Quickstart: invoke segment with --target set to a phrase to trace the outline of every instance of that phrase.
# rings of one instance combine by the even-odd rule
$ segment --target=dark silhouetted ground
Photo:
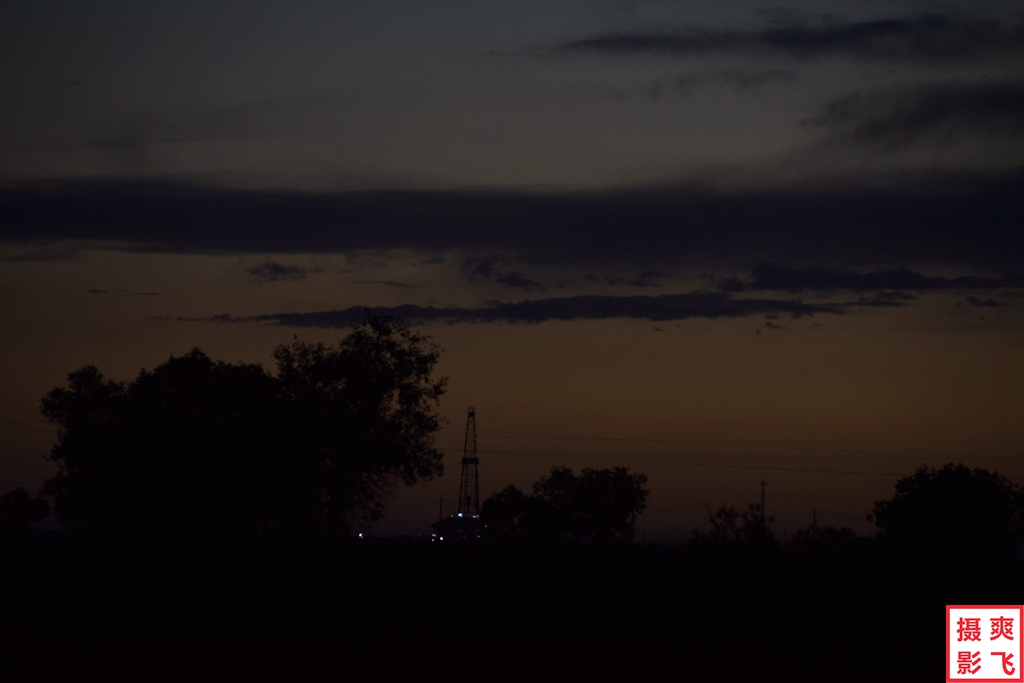
[[[968,544],[956,562],[945,564],[903,557],[869,546],[828,554],[779,552],[755,554],[739,549],[628,547],[557,549],[376,540],[340,543],[294,541],[192,545],[182,543],[89,538],[55,533],[6,538],[0,546],[0,613],[7,666],[16,661],[55,678],[97,672],[107,680],[173,678],[239,680],[255,675],[284,680],[340,680],[357,673],[391,681],[400,670],[415,676],[434,672],[473,679],[590,680],[661,680],[924,681],[943,680],[945,604],[1024,603],[1021,566],[972,563]]]

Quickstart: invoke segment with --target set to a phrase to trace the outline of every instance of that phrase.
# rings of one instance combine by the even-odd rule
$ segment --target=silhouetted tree
[[[440,426],[434,409],[445,381],[430,381],[438,350],[396,322],[369,316],[336,346],[297,342],[277,348],[278,375],[270,375],[259,365],[214,362],[197,348],[125,383],[107,380],[91,365],[69,375],[69,388],[55,388],[43,400],[43,413],[62,428],[50,456],[58,465],[58,473],[45,483],[44,492],[54,497],[57,517],[73,526],[160,531],[247,533],[277,530],[347,532],[354,519],[377,519],[394,483],[411,483],[441,473],[441,454],[432,447],[432,433]]]
[[[707,507],[708,519],[711,529],[707,534],[695,528],[692,537],[692,542],[696,544],[705,545],[723,546],[734,545],[740,543],[739,528],[740,514],[733,505],[724,505],[713,512]]]
[[[517,541],[522,540],[526,537],[527,509],[530,502],[529,496],[513,485],[509,485],[504,489],[490,496],[482,503],[480,512],[481,520],[485,526],[488,537],[493,540],[506,541]]]
[[[574,543],[629,543],[633,540],[635,518],[645,509],[649,493],[646,487],[647,477],[641,473],[631,473],[624,467],[597,470],[588,468],[576,475],[567,467],[554,467],[547,476],[543,477],[533,485],[533,495],[527,496],[516,487],[510,486],[485,500],[480,514],[491,538],[511,540],[523,539],[540,542]]]
[[[692,542],[699,545],[726,546],[741,546],[774,547],[777,542],[770,530],[769,524],[774,521],[773,517],[764,517],[760,503],[750,503],[747,510],[741,514],[732,505],[724,505],[714,512],[708,509],[708,521],[711,527],[710,533],[703,533],[695,529],[692,538]]]
[[[322,502],[321,516],[326,529],[333,533],[349,533],[353,525],[374,522],[382,515],[387,497],[397,483],[409,486],[443,473],[442,455],[434,446],[433,436],[441,424],[435,409],[446,388],[446,378],[435,380],[430,377],[439,358],[439,348],[393,319],[367,315],[366,320],[335,346],[297,342],[278,348],[274,353],[285,398],[290,405],[296,450],[322,467],[318,493]]]
[[[44,499],[34,498],[23,488],[19,487],[7,493],[0,497],[0,533],[24,532],[29,530],[32,524],[45,520],[49,515],[49,505]]]
[[[766,517],[762,505],[758,503],[750,503],[747,510],[742,516],[742,523],[740,529],[740,536],[745,543],[764,547],[777,547],[777,540],[771,531],[770,524],[774,522],[774,517]]]
[[[869,519],[873,519],[880,530],[880,538],[890,544],[920,552],[940,552],[950,557],[1011,556],[1017,553],[1024,538],[1024,488],[996,473],[949,463],[940,470],[923,466],[912,475],[898,480],[893,499],[876,502]]]
[[[641,473],[631,473],[624,466],[598,470],[586,467],[577,477],[568,467],[554,467],[547,477],[542,478],[533,485],[534,498],[544,502],[549,508],[546,513],[553,528],[573,542],[611,543],[616,542],[632,542],[636,517],[645,509],[649,492],[646,487],[647,477]]]

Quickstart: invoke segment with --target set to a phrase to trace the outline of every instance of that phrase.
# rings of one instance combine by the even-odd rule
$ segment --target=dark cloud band
[[[8,187],[0,190],[0,242],[36,244],[59,240],[109,244],[111,248],[192,253],[329,253],[363,249],[484,252],[508,254],[519,262],[562,264],[630,263],[652,270],[671,264],[731,262],[745,269],[765,261],[788,262],[806,261],[832,265],[939,263],[979,266],[995,272],[1020,271],[1024,262],[1024,171],[995,176],[937,175],[876,181],[874,185],[821,184],[799,188],[723,191],[691,186],[645,190],[566,193],[537,193],[437,191],[321,193],[238,191],[154,183],[71,183],[40,187]]]
[[[760,299],[732,299],[728,294],[715,292],[692,292],[684,294],[653,296],[581,296],[503,303],[475,308],[437,307],[408,304],[393,307],[375,308],[358,307],[340,310],[300,313],[280,313],[240,318],[225,314],[208,320],[222,322],[271,323],[291,327],[345,328],[369,310],[378,315],[387,315],[413,323],[440,322],[482,322],[537,323],[556,320],[566,320],[628,318],[655,321],[683,320],[690,318],[727,318],[787,314],[794,318],[816,314],[842,315],[850,304],[812,304],[794,300]]]

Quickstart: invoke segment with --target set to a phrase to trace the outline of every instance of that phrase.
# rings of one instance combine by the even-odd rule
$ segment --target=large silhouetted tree
[[[1015,555],[1024,539],[1024,488],[995,473],[950,463],[940,469],[921,467],[913,475],[899,479],[893,499],[875,502],[872,517],[879,528],[881,540],[897,546],[921,552],[940,552],[953,559]]]
[[[336,346],[298,342],[279,347],[274,354],[285,401],[289,407],[294,440],[293,448],[321,467],[318,490],[323,523],[329,532],[345,532],[355,523],[375,521],[381,516],[387,496],[398,482],[409,486],[443,473],[442,455],[434,446],[433,435],[441,424],[435,408],[445,390],[447,380],[431,378],[440,350],[425,337],[413,333],[392,319],[370,316]]]
[[[411,484],[442,472],[441,454],[433,446],[433,433],[440,425],[435,410],[445,382],[430,379],[439,354],[433,345],[396,322],[369,316],[336,346],[295,342],[274,351],[279,373],[272,375],[258,365],[214,361],[197,349],[138,376],[132,383],[109,381],[92,365],[70,374],[68,388],[55,388],[43,400],[43,413],[61,428],[51,455],[59,470],[43,489],[54,498],[57,517],[71,526],[190,533],[251,533],[269,531],[346,533],[356,523],[379,518],[390,489],[398,483]]]

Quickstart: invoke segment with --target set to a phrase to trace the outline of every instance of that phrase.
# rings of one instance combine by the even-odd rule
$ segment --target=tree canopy
[[[442,454],[434,448],[433,435],[441,424],[435,408],[445,389],[445,380],[431,378],[440,351],[428,340],[393,320],[369,315],[335,346],[296,341],[276,349],[277,374],[268,373],[258,364],[215,362],[197,348],[125,383],[108,380],[92,365],[69,374],[67,388],[55,388],[43,398],[42,413],[61,428],[51,456],[59,472],[45,483],[44,492],[54,498],[57,517],[68,525],[89,528],[188,532],[253,533],[273,531],[347,533],[357,525],[375,521],[383,513],[388,495],[397,484],[410,485],[443,473]]]
[[[491,538],[502,540],[525,540],[560,543],[620,543],[633,541],[635,518],[645,509],[649,492],[646,487],[647,477],[641,473],[631,473],[625,466],[598,470],[589,468],[576,475],[568,467],[553,467],[549,474],[534,483],[532,495],[527,495],[514,486],[510,486],[486,499],[481,508],[481,517]]]
[[[947,553],[952,557],[987,555],[1013,556],[1024,541],[1024,489],[1006,478],[983,469],[971,469],[961,464],[950,463],[939,469],[921,467],[913,475],[897,480],[894,498],[875,502],[872,516],[880,531],[881,539],[895,545],[917,551],[931,551]]]

